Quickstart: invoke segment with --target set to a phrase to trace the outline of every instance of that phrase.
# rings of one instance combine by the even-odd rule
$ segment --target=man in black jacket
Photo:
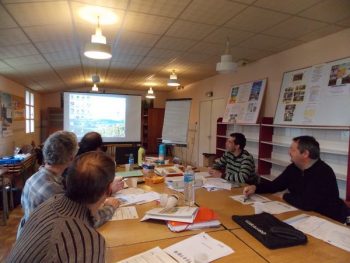
[[[283,199],[287,202],[296,207],[303,210],[315,211],[321,214],[343,223],[347,222],[347,216],[349,216],[349,209],[344,202],[339,197],[339,192],[335,175],[331,167],[320,159],[320,150],[319,143],[311,136],[300,136],[294,138],[289,150],[292,163],[282,172],[282,174],[273,181],[263,181],[259,184],[255,185],[251,185],[244,188],[243,193],[248,196],[254,193],[273,193],[286,190],[289,191],[283,195]]]

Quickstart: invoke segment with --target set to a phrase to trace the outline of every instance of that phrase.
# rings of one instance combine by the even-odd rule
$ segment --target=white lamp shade
[[[111,48],[109,45],[100,43],[86,43],[84,51],[84,55],[89,58],[96,59],[110,59],[112,56],[111,52]]]
[[[152,87],[150,87],[147,93],[146,98],[151,99],[155,99],[155,97]]]
[[[237,69],[237,65],[236,63],[232,61],[232,56],[228,54],[226,54],[221,56],[221,61],[217,63],[216,67],[216,71],[220,73],[226,73],[233,72]]]
[[[99,90],[96,84],[97,83],[95,83],[92,88],[91,91],[94,92],[98,92]]]
[[[180,84],[177,78],[177,74],[176,76],[175,71],[173,71],[169,78],[168,82],[167,83],[168,86],[176,87],[181,85]]]

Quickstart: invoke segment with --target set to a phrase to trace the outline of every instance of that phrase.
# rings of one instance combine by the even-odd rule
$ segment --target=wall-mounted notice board
[[[284,73],[280,94],[274,120],[274,124],[295,125],[328,126],[350,126],[350,58],[343,59]]]

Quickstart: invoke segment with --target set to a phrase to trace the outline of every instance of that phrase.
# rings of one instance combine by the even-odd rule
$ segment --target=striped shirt
[[[105,258],[105,240],[93,227],[92,217],[88,208],[84,205],[74,202],[63,195],[56,195],[45,202],[35,209],[26,223],[9,256],[6,262],[89,262],[104,262]]]
[[[65,193],[65,181],[63,176],[59,176],[48,169],[41,167],[38,172],[31,176],[26,182],[22,193],[21,200],[21,204],[24,211],[24,216],[22,219],[19,227],[17,236],[20,234],[21,228],[28,219],[30,215],[36,207],[47,200],[53,196],[57,194],[61,194]],[[106,205],[99,209],[97,214],[94,218],[94,226],[99,227],[112,217],[115,211],[114,206]]]
[[[220,159],[214,164],[213,169],[225,169],[225,179],[229,181],[240,183],[255,183],[258,177],[255,172],[255,165],[253,157],[250,153],[245,150],[243,150],[241,154],[236,157],[232,152],[226,151]]]

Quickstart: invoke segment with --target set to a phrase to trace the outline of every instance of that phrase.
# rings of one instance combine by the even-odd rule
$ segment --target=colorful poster
[[[261,106],[263,96],[265,91],[266,85],[266,79],[262,80],[258,80],[253,82],[245,83],[239,85],[235,85],[230,89],[229,97],[223,118],[223,122],[232,123],[256,123],[257,121]]]

